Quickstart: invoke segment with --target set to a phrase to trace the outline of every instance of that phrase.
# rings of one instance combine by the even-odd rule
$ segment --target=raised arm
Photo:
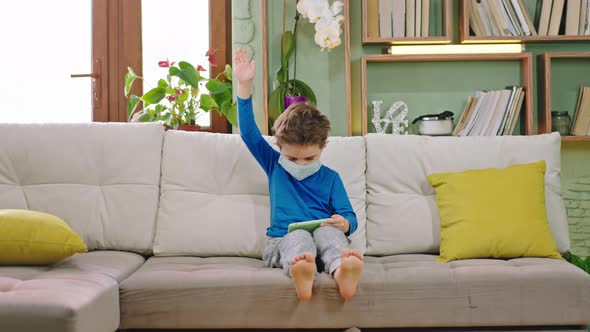
[[[263,137],[255,122],[253,112],[251,95],[252,89],[252,81],[255,75],[255,61],[248,61],[247,49],[240,48],[236,50],[234,57],[234,76],[238,82],[238,123],[242,139],[245,143],[249,150],[268,175],[271,172],[279,155],[280,154],[269,145]]]

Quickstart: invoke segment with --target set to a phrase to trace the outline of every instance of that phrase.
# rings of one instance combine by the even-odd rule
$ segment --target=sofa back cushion
[[[267,177],[245,146],[239,135],[168,131],[165,135],[162,165],[161,195],[153,254],[161,256],[183,255],[208,256],[244,256],[260,258],[266,239],[266,230],[270,221],[270,209]],[[322,155],[322,162],[340,173],[359,221],[359,229],[353,236],[353,246],[365,252],[365,152],[364,142],[361,137],[341,138],[333,137],[329,142]]]
[[[382,255],[412,253],[437,253],[440,245],[440,225],[434,190],[427,181],[427,175],[434,173],[458,172],[470,169],[502,168],[515,164],[529,163],[541,160],[546,160],[545,187],[546,209],[550,227],[559,251],[563,252],[569,249],[570,244],[565,209],[560,190],[560,147],[561,139],[557,133],[532,136],[458,137],[399,136],[372,134],[365,136],[367,148],[367,253],[371,255]]]
[[[83,240],[89,249],[123,250],[141,253],[151,253],[159,194],[161,151],[164,131],[162,125],[156,123],[142,124],[90,123],[86,124],[0,124],[0,209],[27,209],[50,213],[63,219]]]

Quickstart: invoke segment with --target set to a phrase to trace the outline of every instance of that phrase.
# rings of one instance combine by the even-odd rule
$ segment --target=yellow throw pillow
[[[545,160],[534,163],[515,165],[502,169],[493,168],[452,173],[428,174],[428,180],[435,190],[440,217],[441,235],[440,256],[436,259],[442,263],[461,259],[482,258],[548,257],[560,259],[548,222],[545,203],[544,178],[546,167]]]
[[[76,253],[82,253],[87,251],[87,247],[78,235],[61,219],[51,214],[27,210],[7,210],[0,210],[0,265],[38,265],[55,263]]]

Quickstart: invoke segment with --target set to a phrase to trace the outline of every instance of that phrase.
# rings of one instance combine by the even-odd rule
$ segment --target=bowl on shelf
[[[412,124],[417,125],[418,135],[440,136],[444,136],[451,135],[453,130],[453,113],[449,111],[445,111],[438,114],[433,114],[423,115],[413,120]]]

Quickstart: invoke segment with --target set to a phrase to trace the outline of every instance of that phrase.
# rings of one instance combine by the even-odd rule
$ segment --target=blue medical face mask
[[[280,155],[278,162],[286,171],[296,179],[300,181],[312,175],[318,171],[321,167],[321,163],[319,159],[311,163],[304,165],[300,165],[287,159]]]

